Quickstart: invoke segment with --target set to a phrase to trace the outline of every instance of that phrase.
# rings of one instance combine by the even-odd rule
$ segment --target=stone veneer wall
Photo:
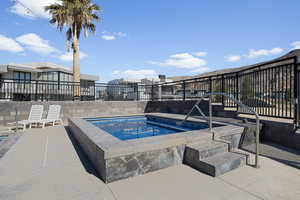
[[[18,120],[22,120],[27,119],[30,111],[31,106],[36,104],[40,104],[44,105],[44,117],[46,117],[49,105],[53,104],[57,104],[62,106],[61,116],[66,123],[68,117],[95,117],[108,116],[127,115],[140,114],[144,113],[147,103],[142,101],[109,101],[111,102],[105,101],[80,101],[76,102],[70,101],[44,102],[18,102],[8,101],[6,102],[0,102],[0,125],[5,126],[7,123],[15,121],[15,108],[19,109],[18,110]]]
[[[71,119],[69,121],[69,126],[71,134],[73,135],[80,145],[80,146],[93,164],[99,176],[105,183],[109,183],[115,181],[143,174],[176,165],[181,164],[183,159],[185,143],[186,143],[186,136],[175,135],[167,135],[159,137],[154,137],[142,138],[137,141],[133,140],[125,141],[121,141],[100,129],[81,119]],[[190,137],[198,138],[201,134],[196,135],[190,134]]]
[[[130,154],[105,160],[106,168],[107,174],[106,172],[105,182],[110,183],[119,180],[144,174],[176,165],[182,164],[184,154],[185,144],[180,144],[182,145],[178,145],[150,151],[140,152]]]
[[[0,125],[5,126],[7,123],[15,121],[15,108],[19,109],[18,110],[18,120],[23,120],[27,119],[30,111],[31,106],[36,104],[40,104],[44,105],[44,117],[46,117],[49,105],[53,104],[57,104],[62,106],[61,116],[66,123],[69,117],[95,117],[120,116],[137,114],[157,112],[165,113],[169,113],[184,114],[188,112],[196,102],[195,100],[183,101],[179,100],[179,101],[121,101],[62,101],[40,102],[22,102],[6,101],[0,102]],[[204,113],[208,115],[208,105],[207,101],[203,101],[200,106]],[[218,115],[216,114],[223,111],[223,107],[218,105],[213,106],[214,115]],[[197,111],[194,113],[198,115]]]

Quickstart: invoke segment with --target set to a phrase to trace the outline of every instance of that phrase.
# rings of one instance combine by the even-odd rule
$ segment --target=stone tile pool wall
[[[69,118],[69,125],[71,132],[79,143],[83,150],[92,162],[102,180],[107,183],[139,175],[176,165],[182,164],[186,144],[199,141],[212,140],[212,134],[207,129],[184,132],[169,135],[165,135],[122,141],[114,137],[108,133],[102,130],[83,119],[79,118]],[[228,133],[233,129],[237,130],[237,126],[224,126],[215,128],[217,132]],[[244,127],[239,127],[239,134],[243,132]]]

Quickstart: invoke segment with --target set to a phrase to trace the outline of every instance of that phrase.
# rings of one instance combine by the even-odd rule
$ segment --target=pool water
[[[8,137],[6,136],[0,136],[0,142],[6,138]]]
[[[128,140],[161,135],[174,134],[180,132],[190,131],[195,130],[201,129],[208,128],[206,124],[197,123],[197,125],[189,126],[185,125],[185,126],[180,125],[173,121],[154,119],[148,118],[144,116],[135,116],[133,117],[127,117],[105,118],[100,118],[86,119],[91,123],[101,129],[121,140]]]

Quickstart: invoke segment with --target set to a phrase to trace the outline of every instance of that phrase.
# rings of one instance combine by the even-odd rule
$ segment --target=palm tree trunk
[[[74,95],[77,100],[80,96],[80,58],[79,43],[77,37],[75,36],[73,40],[73,81],[74,81],[76,85],[74,89],[75,89],[74,94]]]

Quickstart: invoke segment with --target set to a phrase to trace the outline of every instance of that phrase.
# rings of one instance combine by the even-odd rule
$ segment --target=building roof
[[[0,72],[4,73],[8,71],[8,69],[20,71],[29,72],[41,72],[54,71],[58,71],[68,73],[72,73],[72,72],[71,68],[59,65],[58,64],[45,62],[46,63],[37,62],[35,63],[30,63],[22,64],[14,63],[4,64],[0,65]],[[86,74],[81,74],[81,79],[84,80],[88,80],[97,81],[99,80],[99,76]]]
[[[10,63],[6,65],[7,67],[7,69],[17,70],[27,72],[42,72],[42,71],[32,66],[31,66],[24,64]]]
[[[37,69],[52,71],[61,71],[69,73],[72,73],[72,71],[70,67],[67,67],[63,66],[53,63],[46,62],[44,63],[37,62],[35,63],[29,63],[25,64],[25,65],[33,67]]]

